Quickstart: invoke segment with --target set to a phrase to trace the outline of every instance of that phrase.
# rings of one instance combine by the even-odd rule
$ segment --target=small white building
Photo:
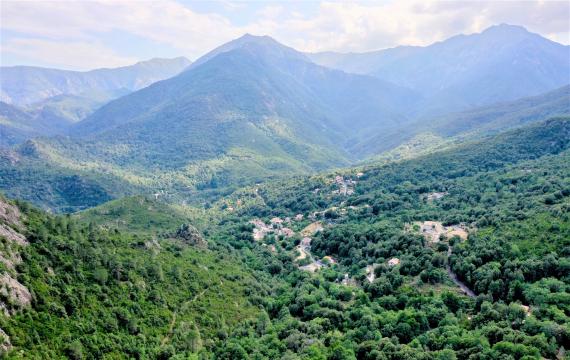
[[[284,222],[283,221],[282,219],[278,217],[275,217],[270,220],[271,225],[272,224],[280,225]]]
[[[389,260],[388,263],[389,266],[395,266],[400,264],[400,260],[397,258],[393,258]]]

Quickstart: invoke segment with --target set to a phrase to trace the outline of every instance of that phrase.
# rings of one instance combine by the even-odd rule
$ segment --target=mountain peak
[[[244,49],[255,55],[266,57],[294,59],[310,62],[310,60],[303,54],[292,48],[282,44],[271,37],[267,35],[254,35],[247,33],[240,37],[224,44],[218,47],[196,60],[189,68],[193,68],[213,58],[219,54],[239,49]]]
[[[534,35],[524,27],[517,25],[512,25],[502,23],[504,24],[494,25],[489,27],[481,32],[481,35],[485,36],[489,36],[506,39],[519,38],[525,38],[529,36]]]
[[[491,26],[484,30],[481,34],[511,34],[515,35],[526,34],[530,34],[526,28],[522,26],[503,23]]]
[[[254,41],[259,42],[268,41],[275,42],[276,44],[277,41],[271,37],[267,35],[256,35],[248,33],[245,33],[245,34],[238,38],[233,41],[245,41],[250,42]]]
[[[546,41],[548,43],[553,43],[552,41],[544,37],[539,34],[528,31],[525,27],[518,25],[514,25],[503,23],[502,24],[494,25],[487,28],[481,32],[476,34],[472,34],[471,37],[480,41],[487,42],[490,44],[503,44],[511,46],[516,43],[523,41],[527,42],[527,41],[543,43]]]
[[[293,50],[295,50],[280,43],[273,38],[267,35],[255,35],[247,33],[240,37],[229,42],[223,45],[221,47],[232,45],[229,47],[234,48],[243,47],[252,45],[257,46],[261,46],[271,48],[287,48]]]

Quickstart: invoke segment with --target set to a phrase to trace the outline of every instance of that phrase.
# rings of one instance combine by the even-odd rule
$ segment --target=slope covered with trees
[[[137,197],[119,200],[74,216],[49,216],[21,204],[29,244],[22,252],[19,280],[35,295],[31,307],[1,320],[0,326],[9,337],[14,350],[7,356],[17,358],[20,350],[50,359],[62,355],[74,358],[126,357],[248,359],[533,359],[561,357],[570,344],[569,212],[570,206],[570,119],[558,118],[486,139],[409,161],[265,183],[243,189],[199,209],[182,212],[156,200]],[[273,224],[262,237],[253,236],[260,222]],[[305,236],[311,238],[309,249],[300,247]],[[317,270],[313,272],[304,266],[312,262]],[[467,294],[460,289],[459,283],[470,290]]]
[[[240,187],[265,180],[312,173],[363,161],[372,162],[409,158],[447,148],[552,116],[570,113],[568,86],[540,95],[435,117],[422,117],[418,110],[430,107],[433,89],[411,89],[374,76],[353,74],[317,65],[306,55],[265,36],[246,35],[212,50],[179,74],[114,100],[91,113],[104,97],[100,93],[85,95],[58,95],[31,106],[26,112],[13,112],[1,119],[2,140],[13,148],[2,151],[0,188],[9,196],[29,200],[45,208],[68,212],[99,204],[106,200],[126,195],[167,193],[168,197],[180,203],[198,203],[230,193]],[[566,69],[558,60],[566,49],[519,28],[501,26],[477,35],[457,37],[423,50],[401,62],[407,68],[420,59],[431,59],[422,74],[443,73],[439,79],[456,77],[455,71],[442,65],[464,52],[470,45],[497,56],[493,50],[505,48],[498,62],[521,60],[525,64],[530,61],[528,49],[521,49],[526,42],[543,50],[540,61],[545,63],[540,76],[535,74],[524,93],[537,93],[557,82]],[[138,76],[160,69],[163,63],[159,61],[155,69],[154,62],[141,64],[135,69],[116,69],[118,82],[125,81],[138,90]],[[495,78],[495,70],[482,55],[475,63],[466,63],[471,74],[481,67],[492,72],[476,79]],[[55,133],[44,130],[50,123],[69,135],[35,138],[23,144],[28,137]],[[467,90],[495,87],[469,83]],[[503,85],[516,92],[522,87],[512,82]],[[87,195],[83,205],[71,191]],[[441,84],[449,93],[455,84]],[[504,99],[495,95],[493,101]],[[450,105],[445,111],[456,108]]]
[[[238,323],[255,316],[259,311],[246,296],[259,285],[254,277],[233,260],[230,251],[209,243],[190,224],[179,228],[153,227],[153,231],[135,234],[116,230],[108,231],[92,224],[88,225],[64,216],[54,217],[19,203],[25,229],[24,233],[29,244],[19,250],[22,261],[18,266],[18,278],[29,290],[33,299],[31,306],[10,316],[0,315],[0,327],[9,338],[10,358],[101,358],[105,357],[170,358],[175,352],[179,355],[195,353],[213,346],[216,339]]]
[[[367,169],[358,179],[355,172],[336,175],[356,179],[354,194],[345,196],[337,192],[339,185],[333,176],[312,178],[262,187],[238,196],[245,205],[238,215],[266,218],[313,214],[324,226],[324,230],[312,238],[311,251],[315,257],[332,256],[338,264],[320,270],[319,275],[285,276],[294,291],[274,290],[277,301],[268,301],[266,309],[275,309],[272,327],[259,341],[253,329],[245,336],[243,330],[236,332],[236,341],[245,353],[260,353],[270,358],[278,337],[281,350],[296,353],[300,358],[361,359],[389,359],[492,358],[525,359],[560,356],[569,343],[568,282],[569,247],[568,188],[570,178],[568,153],[570,124],[568,119],[558,119],[530,128],[506,134],[489,141],[399,164]],[[469,232],[468,239],[442,236],[434,243],[416,224],[426,221],[439,221],[445,226],[460,226]],[[292,251],[297,240],[285,238],[272,243],[284,253]],[[463,295],[452,281],[452,274],[473,290],[474,298]],[[375,279],[369,280],[368,267],[374,269]],[[434,193],[443,194],[434,201],[427,196]]]

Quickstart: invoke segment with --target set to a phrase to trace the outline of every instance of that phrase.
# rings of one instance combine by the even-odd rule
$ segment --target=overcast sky
[[[3,66],[20,64],[45,66],[78,70],[126,65],[149,58],[185,56],[193,60],[219,45],[244,34],[269,35],[283,43],[303,51],[367,51],[402,45],[427,45],[460,33],[468,34],[480,31],[494,24],[506,23],[521,25],[554,41],[565,44],[570,44],[570,1],[456,1],[434,2],[422,0],[416,1],[382,1],[340,2],[296,1],[287,3],[254,1],[189,1],[177,0],[148,1],[116,0],[88,1],[0,1],[0,61]]]

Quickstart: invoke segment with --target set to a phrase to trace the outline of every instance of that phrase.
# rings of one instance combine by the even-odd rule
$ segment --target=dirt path
[[[301,260],[311,256],[306,247],[300,245],[298,248],[297,248],[300,254],[300,255],[297,256],[296,261]]]
[[[470,297],[475,298],[476,294],[461,281],[459,280],[457,276],[451,269],[449,262],[449,257],[451,256],[452,252],[452,247],[450,246],[448,247],[447,258],[447,263],[446,268],[449,276],[452,280],[464,293]]]
[[[181,309],[185,308],[189,305],[195,301],[201,296],[209,289],[207,288],[202,291],[194,296],[192,299],[181,304],[178,309],[174,311],[169,327],[169,329],[166,336],[162,339],[161,344],[161,346],[164,346],[170,339],[172,335],[176,321],[177,316],[177,312]]]
[[[176,320],[177,315],[177,311],[176,310],[173,314],[169,327],[169,329],[166,336],[162,339],[161,344],[161,346],[164,346],[169,339],[173,331]]]

